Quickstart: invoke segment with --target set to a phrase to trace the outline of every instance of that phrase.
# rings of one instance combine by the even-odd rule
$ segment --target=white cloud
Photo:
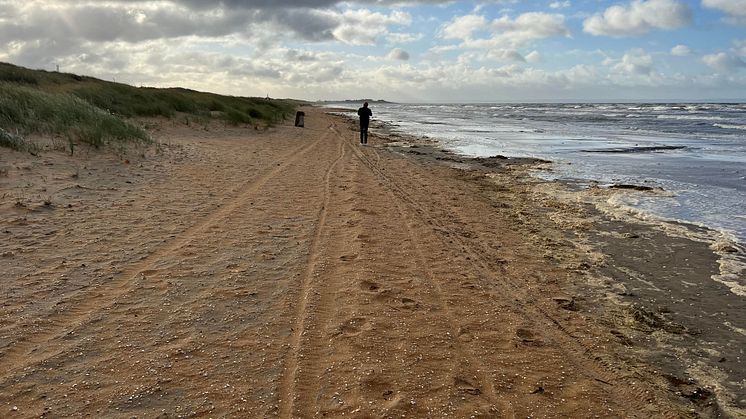
[[[532,52],[526,55],[525,57],[526,61],[533,64],[541,62],[543,58],[541,54],[537,51],[532,51]]]
[[[746,0],[702,0],[703,6],[720,10],[728,15],[727,22],[735,24],[746,24]]]
[[[554,1],[548,6],[553,9],[567,8],[571,6],[571,2],[568,0],[564,1]]]
[[[583,24],[585,32],[595,35],[603,35],[616,37],[639,36],[656,29],[674,29],[688,25],[692,18],[692,13],[688,6],[675,0],[633,0],[628,7],[617,5],[609,7],[603,14],[597,14],[585,20]]]
[[[485,28],[487,21],[483,16],[479,15],[464,15],[466,16],[454,17],[452,21],[443,27],[442,31],[444,39],[459,39],[463,40],[470,39],[473,33]]]
[[[514,47],[522,46],[526,45],[532,41],[552,37],[565,37],[570,36],[569,30],[566,26],[564,16],[557,14],[549,14],[537,12],[524,13],[513,20],[506,16],[494,20],[490,25],[492,29],[496,34],[493,40],[499,43],[506,43]]]
[[[705,64],[718,71],[725,73],[732,73],[746,67],[746,63],[741,58],[722,52],[715,54],[705,55],[702,59]]]
[[[444,38],[462,39],[461,45],[441,45],[430,48],[429,52],[438,53],[456,50],[485,50],[486,52],[480,57],[500,62],[524,62],[528,60],[517,50],[527,46],[538,40],[556,36],[569,36],[570,32],[565,24],[564,16],[557,14],[535,13],[525,13],[512,19],[506,15],[487,23],[483,16],[469,15],[454,18],[442,31]],[[484,29],[489,31],[489,37],[473,39],[474,31]],[[470,61],[478,58],[474,55],[462,55],[460,59],[468,57]],[[540,58],[536,51],[531,57],[536,63]]]
[[[415,42],[421,40],[425,35],[421,33],[407,33],[393,32],[385,35],[387,42],[391,44],[402,44]]]
[[[387,33],[387,27],[390,25],[396,25],[405,26],[411,24],[411,16],[407,13],[399,11],[394,11],[388,15],[364,9],[360,10],[351,10],[345,11],[342,15],[342,21],[340,25],[332,31],[336,39],[348,44],[359,45],[374,45],[378,37]]]
[[[393,48],[395,49],[391,50],[387,56],[388,59],[395,60],[400,60],[405,61],[409,60],[410,56],[409,53],[399,48]]]
[[[603,64],[610,66],[615,73],[622,75],[634,76],[649,75],[653,73],[653,60],[651,55],[642,49],[633,49],[626,52],[621,59],[617,60],[611,59],[606,59]]]
[[[679,44],[674,47],[670,50],[671,55],[678,56],[686,56],[691,54],[691,50],[688,46]]]

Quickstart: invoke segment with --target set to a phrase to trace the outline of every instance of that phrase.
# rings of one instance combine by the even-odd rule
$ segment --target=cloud
[[[448,39],[462,39],[460,45],[440,45],[430,48],[429,52],[435,54],[458,50],[484,50],[484,54],[461,54],[459,60],[465,62],[492,60],[499,62],[524,62],[528,60],[517,50],[527,46],[538,40],[556,36],[570,36],[569,30],[562,15],[533,12],[520,15],[513,19],[506,15],[489,22],[481,15],[468,15],[456,17],[441,29],[441,37]],[[479,38],[474,38],[474,31],[483,30],[488,32],[487,37]],[[537,51],[531,57],[536,63],[541,59]]]
[[[378,36],[388,33],[388,25],[410,25],[412,16],[404,12],[392,11],[389,15],[364,9],[343,11],[287,8],[247,9],[240,8],[229,12],[219,7],[201,10],[198,14],[183,5],[165,2],[108,3],[104,5],[89,3],[72,4],[63,2],[51,3],[44,7],[44,3],[32,1],[18,11],[12,20],[0,21],[0,39],[11,41],[24,41],[44,39],[77,39],[81,41],[104,42],[123,41],[130,42],[187,37],[218,38],[237,34],[247,38],[257,37],[266,40],[271,37],[282,39],[294,38],[313,42],[339,40],[351,44],[372,44]],[[231,6],[238,7],[245,2],[228,2]],[[185,3],[190,6],[195,6],[190,2]]]
[[[411,55],[407,52],[399,48],[393,48],[395,49],[391,50],[387,56],[388,59],[395,60],[400,60],[405,61],[409,60],[410,56]]]
[[[449,23],[443,27],[442,31],[444,39],[462,39],[460,40],[470,39],[473,33],[483,29],[486,27],[487,21],[482,15],[466,15],[464,16],[456,17]]]
[[[494,60],[504,62],[524,62],[526,61],[525,57],[515,50],[511,49],[493,49],[487,52],[487,57]]]
[[[552,1],[554,2],[550,3],[549,7],[553,9],[567,8],[571,6],[571,2],[569,1]]]
[[[285,54],[285,56],[289,61],[294,62],[311,62],[319,60],[315,55],[308,52],[301,51],[297,50],[289,49]]]
[[[277,33],[304,40],[319,41],[334,39],[333,30],[345,23],[345,17],[338,12],[313,10],[250,10],[225,13],[222,9],[217,9],[196,13],[187,8],[171,4],[151,3],[137,3],[136,7],[117,4],[98,5],[90,3],[74,4],[56,3],[43,7],[39,2],[31,2],[19,10],[13,19],[0,22],[0,38],[9,41],[28,41],[61,39],[96,42],[108,42],[123,41],[132,43],[158,39],[170,39],[184,37],[218,38],[233,35],[266,37],[266,30],[257,30],[271,28]]]
[[[584,31],[593,35],[602,35],[616,37],[639,36],[656,29],[673,29],[689,25],[692,19],[692,12],[689,7],[675,0],[633,0],[628,7],[617,5],[609,7],[603,14],[598,14],[586,19],[583,23]]]
[[[390,32],[385,35],[385,39],[392,44],[402,44],[415,42],[420,40],[424,38],[424,34],[420,33],[410,33]]]
[[[746,40],[735,40],[734,43],[738,55],[746,57]]]
[[[607,65],[617,74],[634,76],[647,75],[651,75],[653,72],[653,60],[651,55],[641,49],[633,49],[626,52],[622,58],[618,60],[608,59],[603,62]]]
[[[722,52],[716,54],[706,55],[702,59],[705,64],[714,69],[723,73],[732,73],[746,67],[746,63],[741,58]]]
[[[503,48],[507,46],[514,48],[524,46],[533,41],[556,36],[570,36],[569,29],[565,26],[564,16],[557,14],[549,14],[537,12],[529,12],[512,19],[507,16],[503,16],[488,23],[483,16],[473,15],[468,15],[457,17],[444,27],[442,31],[444,39],[460,39],[464,41],[461,47],[470,48]],[[491,37],[474,39],[473,33],[483,29],[489,30]]]
[[[727,22],[735,24],[746,24],[746,1],[742,0],[702,0],[702,5],[706,7],[720,10],[728,15],[726,19]]]
[[[399,11],[394,11],[388,15],[364,9],[360,10],[351,10],[345,11],[342,15],[342,22],[333,31],[335,38],[347,44],[360,45],[375,45],[377,37],[386,34],[388,25],[398,25],[405,26],[411,24],[411,16],[407,13]]]
[[[514,47],[527,45],[531,41],[552,37],[565,37],[570,36],[569,30],[566,26],[564,16],[557,14],[550,14],[538,12],[531,12],[520,15],[514,20],[504,16],[493,21],[490,26],[493,31],[497,34],[493,39],[498,42],[504,42]]]
[[[691,54],[691,50],[688,46],[679,44],[674,47],[670,50],[671,55],[678,56],[686,56]]]
[[[537,51],[532,51],[532,52],[526,55],[525,58],[527,62],[534,64],[541,62],[543,58],[541,54]]]

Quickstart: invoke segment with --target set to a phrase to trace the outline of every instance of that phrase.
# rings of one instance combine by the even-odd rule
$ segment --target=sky
[[[181,87],[232,95],[325,100],[368,98],[405,102],[668,101],[746,100],[746,0],[548,0],[526,1],[363,0],[351,2],[332,0],[181,0],[159,1],[119,0],[0,0],[0,61],[32,68],[76,73],[140,86]]]

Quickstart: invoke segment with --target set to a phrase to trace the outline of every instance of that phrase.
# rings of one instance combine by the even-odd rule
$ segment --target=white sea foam
[[[657,119],[681,120],[688,120],[711,121],[722,121],[727,119],[719,116],[705,115],[700,114],[696,115],[670,115],[667,114],[663,115],[657,115]]]
[[[722,124],[716,123],[717,124],[713,124],[713,126],[725,129],[727,129],[746,130],[746,125],[744,125]]]

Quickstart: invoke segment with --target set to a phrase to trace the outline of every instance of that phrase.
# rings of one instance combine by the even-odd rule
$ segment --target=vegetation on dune
[[[36,133],[55,134],[97,146],[113,142],[148,141],[145,132],[122,118],[193,116],[203,120],[219,119],[235,125],[246,124],[256,128],[270,126],[287,118],[298,105],[297,101],[225,96],[179,88],[162,89],[132,86],[71,74],[28,69],[0,62],[0,146],[21,149],[23,142],[18,140],[18,136]]]
[[[109,83],[82,85],[72,90],[73,94],[115,114],[127,117],[146,117],[157,116],[172,117],[179,113],[208,118],[219,118],[233,124],[268,125],[274,124],[287,118],[295,108],[295,104],[289,101],[254,98],[224,96],[178,88],[159,89],[155,88],[136,88],[128,85]]]
[[[34,133],[64,135],[70,142],[77,141],[94,146],[99,146],[113,142],[149,142],[149,137],[142,129],[102,110],[79,98],[66,94],[49,93],[29,87],[0,82],[0,126],[3,130],[0,140],[0,145],[20,150],[25,148],[29,145],[20,140],[20,136]]]

